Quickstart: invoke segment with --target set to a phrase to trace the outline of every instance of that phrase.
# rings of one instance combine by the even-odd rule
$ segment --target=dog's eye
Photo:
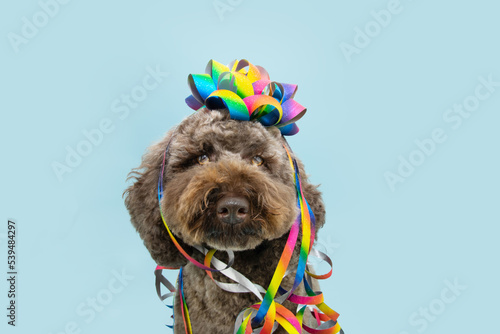
[[[201,165],[203,165],[209,162],[209,157],[206,155],[202,155],[197,158],[197,162]]]
[[[261,166],[262,165],[264,161],[262,157],[258,156],[256,156],[252,158],[252,164],[257,166]]]

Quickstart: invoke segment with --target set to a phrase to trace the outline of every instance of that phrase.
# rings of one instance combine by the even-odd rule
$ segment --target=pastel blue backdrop
[[[153,262],[130,223],[122,198],[127,173],[139,164],[144,149],[192,112],[183,102],[189,92],[186,80],[188,73],[202,73],[209,58],[225,63],[243,57],[266,68],[273,79],[300,85],[295,99],[309,109],[299,124],[301,131],[289,142],[305,164],[313,182],[321,184],[327,211],[327,223],[320,235],[317,248],[328,253],[334,261],[334,276],[322,285],[328,304],[341,314],[339,321],[347,334],[381,333],[390,334],[495,332],[499,308],[499,192],[500,60],[498,3],[484,0],[446,1],[265,1],[261,0],[179,1],[110,1],[26,0],[2,3],[0,13],[1,85],[0,252],[2,273],[0,282],[2,333],[167,333],[168,311],[157,299],[154,288]],[[18,291],[16,328],[7,325],[7,218],[15,218],[18,228]],[[72,150],[79,150],[87,156],[67,158]],[[124,102],[133,93],[135,101]],[[85,133],[94,139],[90,146]]]

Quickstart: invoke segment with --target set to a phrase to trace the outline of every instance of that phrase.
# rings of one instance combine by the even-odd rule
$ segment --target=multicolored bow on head
[[[248,121],[255,120],[266,126],[277,126],[283,135],[294,135],[300,130],[295,123],[305,114],[307,109],[292,99],[297,91],[297,85],[280,83],[270,80],[267,72],[263,67],[253,65],[245,59],[233,61],[227,66],[210,59],[204,74],[189,74],[188,81],[192,94],[185,101],[192,109],[197,110],[204,106],[211,110],[218,109],[228,109],[231,119]]]

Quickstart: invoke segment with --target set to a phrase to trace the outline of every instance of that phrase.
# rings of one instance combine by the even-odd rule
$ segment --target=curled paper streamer
[[[234,293],[253,293],[260,301],[242,311],[235,321],[234,334],[252,333],[269,334],[274,332],[279,324],[290,334],[301,334],[303,330],[312,334],[329,334],[344,333],[337,322],[339,314],[325,304],[323,294],[312,290],[310,281],[312,277],[319,279],[328,278],[331,274],[331,269],[327,274],[321,275],[312,274],[307,268],[307,262],[309,255],[315,256],[322,259],[332,267],[332,263],[328,256],[312,248],[314,241],[315,222],[314,215],[303,194],[297,162],[293,159],[288,146],[284,146],[288,156],[291,168],[295,171],[295,183],[298,199],[297,204],[300,212],[290,231],[285,248],[267,290],[256,284],[231,267],[234,260],[233,252],[228,252],[229,260],[227,264],[214,257],[216,250],[208,250],[200,246],[194,248],[206,256],[203,264],[196,261],[183,250],[171,232],[162,214],[161,215],[166,228],[172,240],[182,254],[193,264],[206,271],[207,275],[223,290]],[[302,231],[299,261],[297,266],[293,287],[287,291],[281,285],[283,278],[290,273],[289,262],[299,237],[299,230]],[[162,301],[173,296],[176,291],[172,284],[161,275],[161,269],[173,269],[158,266],[156,272],[156,288],[158,296]],[[178,282],[180,306],[186,334],[192,334],[189,312],[184,296],[182,274],[182,267]],[[163,196],[163,181],[166,159],[170,143],[168,143],[164,155],[158,185],[158,195],[161,211],[161,200]],[[313,328],[309,327],[302,323],[305,310],[314,313],[319,327]],[[212,271],[217,271],[231,279],[235,283],[225,283],[215,280],[212,275]],[[287,300],[298,305],[296,316],[281,304]],[[308,296],[298,296],[294,292],[302,282]],[[163,295],[161,291],[161,284],[171,292]]]
[[[267,72],[264,68],[252,64],[246,60],[236,60],[227,66],[211,59],[206,67],[205,74],[189,74],[188,79],[188,84],[192,93],[185,101],[191,109],[197,110],[205,106],[210,110],[221,109],[227,109],[232,119],[244,121],[257,121],[266,126],[276,126],[283,135],[294,135],[300,130],[295,123],[304,116],[306,109],[293,99],[297,89],[297,85],[287,84],[271,81]]]

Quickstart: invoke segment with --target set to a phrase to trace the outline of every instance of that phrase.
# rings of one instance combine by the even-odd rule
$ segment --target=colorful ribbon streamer
[[[332,266],[332,262],[327,255],[312,248],[314,240],[315,222],[313,213],[302,192],[299,171],[296,161],[292,157],[288,146],[284,146],[290,161],[290,165],[294,172],[295,182],[300,212],[289,233],[287,242],[270,284],[267,290],[253,283],[231,267],[235,255],[228,251],[229,258],[228,265],[214,257],[216,250],[207,250],[201,247],[194,247],[206,256],[203,264],[196,261],[184,251],[171,232],[162,214],[162,219],[172,240],[181,253],[191,262],[200,268],[205,270],[208,276],[223,290],[236,293],[253,293],[262,301],[242,311],[235,322],[235,334],[247,334],[252,333],[271,334],[280,325],[290,334],[302,334],[302,329],[312,334],[329,334],[344,333],[337,322],[338,314],[325,304],[323,294],[314,292],[310,286],[309,280],[313,277],[317,279],[324,279],[329,277],[332,271],[323,275],[311,274],[307,269],[307,261],[309,254],[322,259]],[[288,272],[288,265],[297,242],[300,228],[302,232],[301,247],[293,287],[288,291],[281,287],[281,282]],[[156,287],[158,296],[162,300],[172,296],[175,291],[170,283],[161,274],[161,269],[175,269],[173,268],[157,267],[155,273],[157,278]],[[179,289],[179,300],[186,334],[192,334],[188,308],[186,304],[183,291],[182,268],[178,279]],[[161,201],[163,197],[163,177],[170,142],[164,154],[158,185],[158,196],[161,212]],[[302,323],[305,310],[313,313],[318,322],[318,328],[312,328]],[[212,271],[218,271],[236,283],[224,283],[213,280]],[[281,305],[286,299],[298,305],[296,316]],[[308,296],[298,296],[293,293],[301,282],[304,286]],[[171,292],[162,296],[160,289],[160,283],[168,288]],[[257,326],[264,321],[262,328],[252,328]],[[275,296],[279,292],[281,296]],[[211,268],[212,264],[216,269]]]
[[[270,80],[267,72],[264,68],[254,65],[244,59],[234,61],[227,66],[210,59],[204,74],[189,74],[188,79],[188,84],[192,93],[185,101],[192,109],[197,110],[205,106],[210,110],[221,109],[228,109],[231,119],[246,121],[255,120],[266,126],[277,126],[283,135],[294,135],[300,130],[295,123],[304,116],[306,109],[293,99],[297,89],[297,85],[280,83]]]

